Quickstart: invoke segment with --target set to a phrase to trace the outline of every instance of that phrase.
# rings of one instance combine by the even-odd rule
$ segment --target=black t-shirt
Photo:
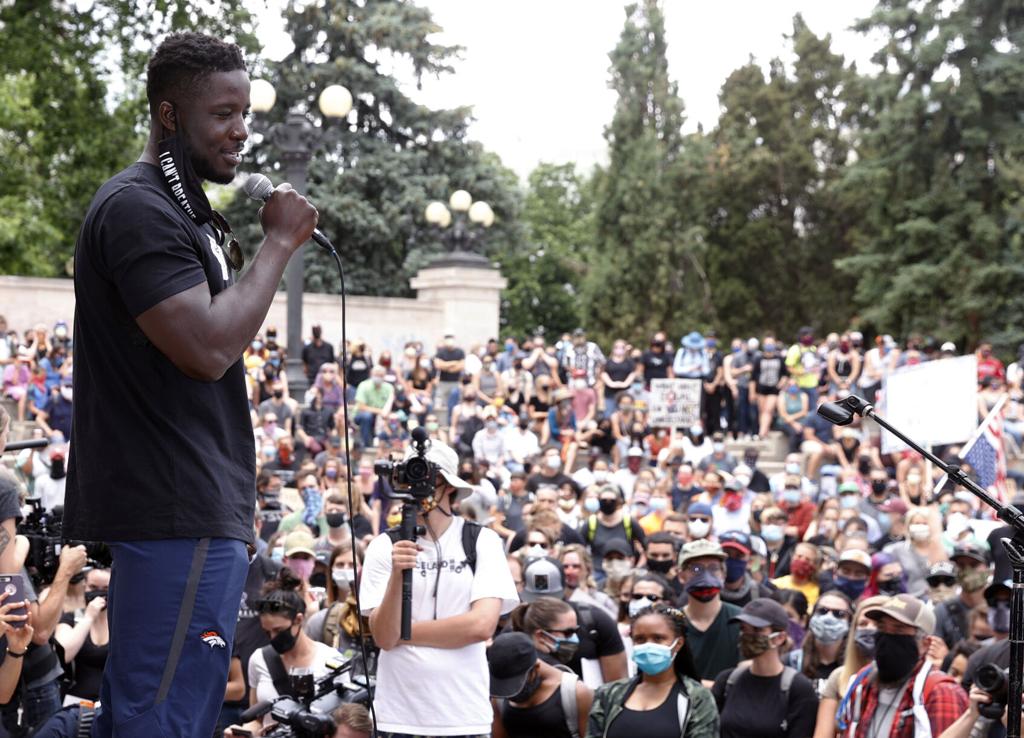
[[[667,351],[656,352],[648,350],[642,354],[641,363],[644,368],[644,380],[649,383],[653,379],[660,379],[667,378],[669,369],[672,363],[672,358]]]
[[[99,646],[92,641],[91,634],[87,634],[86,639],[72,663],[73,667],[74,680],[68,690],[69,695],[95,701],[99,699],[103,673],[109,650],[109,643]],[[75,616],[71,613],[65,613],[59,621],[71,627],[75,627]]]
[[[577,612],[579,628],[580,645],[576,655],[566,665],[582,678],[582,659],[595,659],[620,653],[625,649],[615,621],[603,608],[569,602]]]
[[[347,383],[352,387],[358,387],[359,384],[369,378],[371,369],[373,365],[372,361],[364,355],[351,355],[346,377]]]
[[[701,679],[712,679],[724,670],[733,668],[739,661],[738,643],[739,633],[739,623],[729,623],[730,619],[740,614],[741,608],[723,601],[720,611],[706,631],[701,631],[688,622],[686,628],[686,641],[690,647],[694,664]]]
[[[303,348],[301,357],[307,369],[307,376],[311,382],[315,378],[320,367],[326,363],[330,363],[334,361],[334,350],[332,345],[326,341],[322,341],[319,346],[311,342],[306,344]]]
[[[462,349],[454,347],[452,348],[442,347],[437,350],[436,358],[443,361],[459,361],[465,359],[465,353]],[[461,376],[462,372],[453,372],[441,370],[439,373],[439,380],[442,382],[458,382]]]
[[[778,384],[782,378],[790,375],[782,357],[777,355],[769,357],[761,354],[754,362],[750,380],[756,384],[756,393],[766,395],[779,393]]]
[[[213,296],[231,287],[235,279],[210,224],[198,226],[172,198],[157,166],[137,162],[107,181],[96,194],[83,223],[75,251],[74,434],[71,439],[63,535],[78,540],[111,541],[214,537],[252,541],[255,497],[255,451],[241,356],[217,381],[205,382],[189,378],[149,341],[136,322],[138,316],[169,297],[205,283]]]
[[[786,701],[781,700],[781,674],[771,677],[756,676],[746,669],[726,691],[727,679],[731,673],[731,669],[718,674],[712,691],[720,714],[720,738],[806,738],[814,733],[817,711],[818,699],[811,681],[798,672],[794,677]]]
[[[613,359],[609,358],[604,366],[604,370],[613,381],[618,382],[624,381],[636,370],[636,365],[634,361],[630,359],[625,359],[620,362]],[[606,388],[605,391],[606,396],[613,396],[625,390],[614,388]]]

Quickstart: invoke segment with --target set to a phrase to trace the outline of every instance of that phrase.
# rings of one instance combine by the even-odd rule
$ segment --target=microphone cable
[[[363,662],[369,698],[369,708],[374,738],[378,736],[376,715],[374,708],[376,685],[370,686],[369,660],[366,645],[366,636],[359,592],[361,579],[359,575],[362,568],[359,561],[359,546],[354,521],[355,511],[362,508],[362,504],[357,508],[354,503],[353,490],[353,459],[351,453],[347,372],[348,358],[346,288],[343,264],[337,251],[331,243],[329,251],[336,264],[340,280],[341,316],[341,352],[342,363],[339,371],[343,394],[342,410],[344,423],[343,438],[346,460],[346,470],[349,514],[348,519],[352,543],[354,580],[352,586],[357,609],[360,650]]]

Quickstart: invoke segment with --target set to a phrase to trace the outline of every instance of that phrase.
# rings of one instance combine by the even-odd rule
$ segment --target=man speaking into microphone
[[[236,281],[242,257],[222,216],[212,211],[201,182],[232,183],[246,138],[250,83],[239,47],[208,36],[187,32],[169,36],[155,52],[146,69],[151,134],[139,160],[100,186],[83,222],[75,253],[74,431],[69,461],[64,532],[67,539],[108,542],[114,555],[109,595],[110,648],[101,689],[102,712],[93,735],[210,737],[222,703],[238,609],[254,537],[255,459],[241,354],[263,322],[289,258],[311,235],[317,223],[316,208],[284,184],[266,202],[260,214],[265,237],[246,274]]]

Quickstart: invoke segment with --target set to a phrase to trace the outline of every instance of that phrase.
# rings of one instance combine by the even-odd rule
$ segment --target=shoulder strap
[[[578,677],[574,672],[563,672],[561,675],[560,692],[561,704],[567,727],[572,738],[580,738],[579,731],[579,713],[576,692]]]
[[[633,539],[632,532],[632,517],[628,514],[624,516],[623,524],[628,542],[632,543]]]
[[[742,663],[734,668],[728,676],[723,694],[723,701],[724,703],[727,699],[729,688],[736,683],[743,674],[749,669],[750,665],[749,663]]]
[[[597,516],[592,514],[588,519],[587,535],[586,536],[588,543],[593,543],[596,534],[597,522]]]
[[[788,695],[792,684],[797,673],[797,670],[792,667],[787,665],[782,672],[781,687],[781,698],[783,703],[788,704]]]
[[[476,547],[478,538],[482,528],[480,524],[469,521],[465,521],[463,526],[462,535],[462,543],[467,563],[472,573],[475,573],[477,557]]]
[[[677,699],[677,712],[679,724],[680,737],[686,736],[686,728],[689,722],[690,712],[689,707],[690,701],[688,696],[684,689],[679,689]]]
[[[275,688],[279,695],[286,696],[292,696],[290,681],[280,656],[269,644],[261,648],[261,652]]]
[[[596,629],[594,615],[589,605],[576,603],[575,606],[582,630],[586,632],[592,636],[596,634]]]
[[[398,542],[401,538],[401,530],[398,526],[389,528],[384,531],[390,539],[393,544]]]
[[[339,601],[331,604],[325,615],[322,632],[322,642],[336,649],[339,645],[343,607],[343,602]]]

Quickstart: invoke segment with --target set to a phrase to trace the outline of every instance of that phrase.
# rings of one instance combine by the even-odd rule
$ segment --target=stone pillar
[[[501,302],[501,292],[507,285],[507,280],[485,259],[476,255],[456,252],[436,260],[420,271],[410,282],[410,286],[417,291],[417,301],[436,304],[441,313],[441,331],[455,335],[457,344],[467,349],[473,344],[486,342],[490,338],[499,339],[499,318]]]

